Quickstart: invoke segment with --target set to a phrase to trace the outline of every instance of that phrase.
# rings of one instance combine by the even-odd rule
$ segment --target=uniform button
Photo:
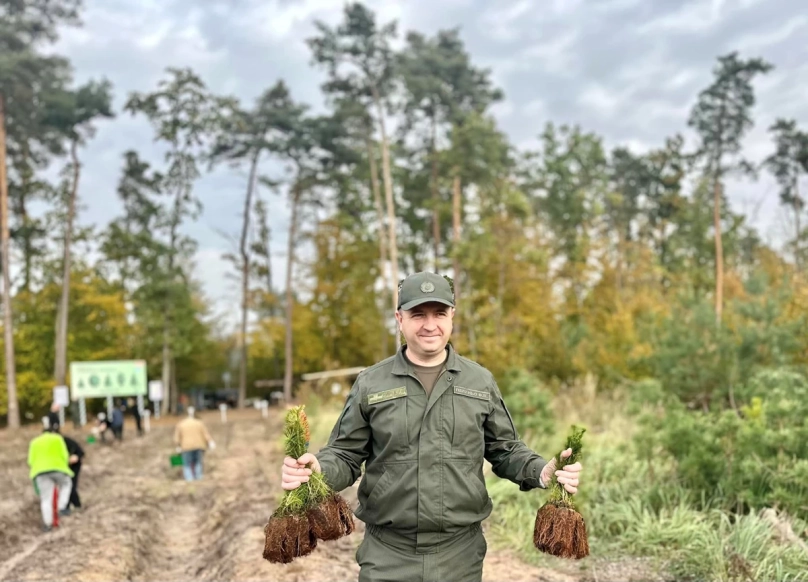
[[[448,377],[447,375],[447,379],[450,383],[451,382],[453,378],[450,374]]]

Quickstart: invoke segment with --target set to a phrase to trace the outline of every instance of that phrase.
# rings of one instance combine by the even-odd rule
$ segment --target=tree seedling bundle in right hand
[[[295,558],[309,554],[317,547],[317,540],[333,540],[352,533],[354,529],[352,512],[343,498],[328,486],[322,473],[313,471],[309,481],[290,491],[285,492],[277,509],[273,513],[264,529],[266,537],[263,557],[272,563],[289,563]],[[287,456],[298,459],[307,451],[310,437],[309,424],[303,405],[290,409],[286,414],[284,431],[285,451]]]

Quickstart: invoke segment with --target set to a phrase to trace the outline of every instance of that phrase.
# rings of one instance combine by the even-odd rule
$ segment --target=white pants
[[[34,478],[40,495],[41,510],[43,522],[46,526],[53,526],[53,493],[55,488],[58,488],[58,508],[60,511],[66,509],[69,502],[72,486],[72,481],[69,475],[59,472],[53,472],[41,473]]]

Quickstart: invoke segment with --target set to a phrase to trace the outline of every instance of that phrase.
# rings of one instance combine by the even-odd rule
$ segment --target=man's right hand
[[[314,455],[310,453],[306,453],[296,460],[291,457],[285,457],[282,469],[282,488],[285,490],[292,490],[297,488],[303,483],[308,481],[312,471],[321,472],[320,464]]]

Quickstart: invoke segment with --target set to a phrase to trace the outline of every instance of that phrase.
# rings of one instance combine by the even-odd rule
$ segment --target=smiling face
[[[400,310],[396,312],[396,318],[407,343],[407,355],[411,362],[420,365],[434,365],[443,361],[445,349],[452,332],[454,309],[446,305],[435,302],[429,302],[417,306],[407,311]]]

